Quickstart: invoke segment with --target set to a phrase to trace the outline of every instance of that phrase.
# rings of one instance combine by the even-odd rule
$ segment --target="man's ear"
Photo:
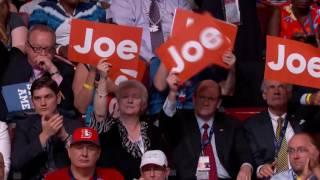
[[[59,93],[57,95],[57,104],[60,104],[61,103],[61,99],[64,98],[64,97],[61,91],[59,91]]]
[[[266,99],[266,93],[264,92],[262,92],[262,96],[265,101],[266,101],[267,97]]]
[[[166,169],[166,176],[167,178],[170,174],[170,168],[168,166]]]

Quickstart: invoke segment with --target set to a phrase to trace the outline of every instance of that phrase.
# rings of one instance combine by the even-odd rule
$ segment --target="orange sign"
[[[169,39],[157,49],[157,53],[164,64],[166,65],[167,69],[179,72],[180,81],[183,82],[210,65],[215,64],[227,68],[229,67],[222,60],[222,56],[225,51],[232,49],[237,31],[237,27],[235,25],[229,24],[213,18],[208,14],[201,15],[183,10],[177,10],[176,13],[173,28],[173,36]],[[183,27],[183,24],[190,20],[194,22],[188,27]],[[180,32],[179,28],[183,28],[183,33]],[[184,13],[181,15],[178,13]]]
[[[317,88],[320,88],[320,54],[319,49],[307,44],[302,43],[297,41],[285,39],[277,37],[267,36],[267,52],[265,70],[265,79],[275,80],[298,85]]]
[[[110,74],[110,78],[114,80],[116,84],[123,80],[137,78],[138,76],[138,64],[139,54],[142,32],[141,28],[132,27],[115,25],[75,19],[73,19],[71,23],[71,30],[69,47],[68,52],[68,58],[74,61],[93,65],[97,64],[100,59],[106,58],[108,62],[112,64],[112,68]]]

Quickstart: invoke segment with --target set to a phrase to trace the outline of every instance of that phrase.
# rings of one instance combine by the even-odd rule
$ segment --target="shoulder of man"
[[[111,179],[109,180],[122,180],[124,179],[122,174],[118,171],[116,169],[108,168],[97,168],[97,174],[98,178],[101,178],[105,180]]]
[[[65,168],[61,169],[51,172],[47,174],[46,173],[45,180],[53,180],[62,179],[60,180],[65,179],[70,179],[68,172],[68,168]]]

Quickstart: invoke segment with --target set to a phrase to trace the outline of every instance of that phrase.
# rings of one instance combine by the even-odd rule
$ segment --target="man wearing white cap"
[[[168,164],[167,159],[165,155],[162,151],[158,150],[151,150],[145,152],[142,157],[140,167],[141,172],[141,176],[140,180],[163,180],[167,179],[168,175],[169,175],[170,169],[168,168]]]

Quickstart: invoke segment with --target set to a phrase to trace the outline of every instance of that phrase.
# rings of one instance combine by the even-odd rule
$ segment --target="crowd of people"
[[[257,11],[257,6],[266,6],[271,9],[267,30],[269,35],[292,39],[320,47],[320,6],[316,0],[292,0],[279,5],[251,0],[230,0],[226,1],[192,0],[114,0],[110,1],[50,0],[32,0],[22,5],[14,1],[0,0],[0,90],[19,83],[30,83],[30,98],[32,102],[32,109],[15,111],[8,108],[8,103],[15,100],[0,95],[0,179],[54,180],[63,179],[150,180],[154,179],[209,180],[227,179],[248,180],[252,179],[297,180],[320,180],[320,94],[319,90],[263,78],[264,37],[260,33],[260,24]],[[231,68],[226,69],[215,65],[210,65],[185,82],[180,82],[179,73],[168,69],[156,53],[156,49],[169,38],[176,8],[180,8],[201,13],[207,11],[214,17],[238,26],[235,47],[224,52],[220,60]],[[115,83],[110,76],[113,65],[106,59],[102,59],[96,64],[78,63],[74,60],[68,58],[71,24],[72,19],[77,19],[143,28],[139,60],[146,68],[142,82],[133,79]],[[228,113],[228,107],[259,107],[257,112],[243,122]],[[20,6],[18,13],[13,4]]]

